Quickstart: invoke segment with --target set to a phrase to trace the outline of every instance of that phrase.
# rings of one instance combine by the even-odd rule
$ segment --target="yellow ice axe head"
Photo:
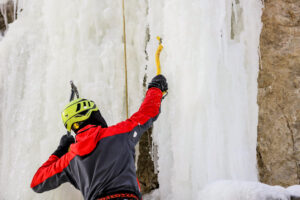
[[[157,75],[161,74],[160,58],[160,54],[163,48],[162,44],[162,40],[158,35],[157,40],[159,41],[159,45],[155,55],[157,70]]]
[[[159,40],[159,45],[155,55],[157,70],[157,75],[161,74],[160,58],[160,54],[163,48],[162,41],[162,40],[158,35],[157,37],[158,42]],[[163,95],[167,94],[165,93],[167,92],[163,92]]]

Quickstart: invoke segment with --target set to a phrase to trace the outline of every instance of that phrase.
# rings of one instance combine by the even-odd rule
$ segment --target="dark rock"
[[[145,132],[142,136],[139,143],[139,154],[140,152],[138,159],[137,176],[139,180],[141,188],[142,193],[145,194],[150,192],[155,189],[159,187],[157,176],[157,175],[154,170],[154,164],[150,153],[152,150],[152,128],[151,128]]]
[[[0,33],[2,33],[3,34],[7,28],[7,26],[5,22],[5,20],[7,20],[7,24],[12,23],[16,18],[16,14],[14,17],[15,12],[14,11],[14,3],[13,1],[9,1],[4,5],[0,5],[2,7],[3,7],[6,12],[6,16],[5,17],[5,13],[1,13],[0,11]]]

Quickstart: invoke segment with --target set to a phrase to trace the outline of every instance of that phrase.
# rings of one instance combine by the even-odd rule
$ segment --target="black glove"
[[[65,154],[67,153],[69,148],[72,143],[75,143],[75,140],[73,136],[72,135],[68,135],[66,134],[61,137],[60,143],[57,149],[52,155],[55,155],[60,158],[61,157]]]
[[[162,74],[155,76],[150,83],[149,82],[148,89],[149,89],[153,87],[159,88],[162,92],[166,92],[168,90],[168,86],[166,78],[162,75],[160,75]]]

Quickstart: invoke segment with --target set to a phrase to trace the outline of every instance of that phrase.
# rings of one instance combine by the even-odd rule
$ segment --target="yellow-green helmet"
[[[97,111],[99,110],[93,101],[81,98],[79,98],[77,99],[72,101],[68,104],[65,107],[62,113],[62,118],[64,125],[69,132],[70,132],[73,124],[77,122],[81,122],[87,120],[90,116],[93,111]]]

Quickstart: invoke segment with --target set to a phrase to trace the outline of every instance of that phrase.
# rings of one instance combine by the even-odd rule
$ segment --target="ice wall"
[[[255,147],[256,143],[257,109],[256,103],[258,62],[258,44],[261,25],[260,19],[261,5],[260,0],[190,0],[142,1],[126,0],[127,34],[129,77],[130,114],[136,111],[143,97],[143,77],[146,72],[149,78],[155,75],[154,54],[157,46],[156,35],[162,36],[165,47],[161,55],[162,72],[169,79],[169,96],[163,101],[162,114],[155,125],[154,138],[159,147],[159,175],[160,187],[159,196],[163,199],[195,199],[200,189],[210,182],[221,179],[248,180],[257,180]],[[95,100],[110,125],[125,118],[125,97],[121,1],[37,0],[29,0],[22,3],[23,11],[19,15],[18,20],[11,25],[5,37],[0,43],[0,104],[1,108],[0,149],[0,199],[83,199],[68,183],[54,191],[42,194],[34,194],[29,187],[32,176],[36,170],[56,148],[60,137],[65,131],[60,118],[60,113],[69,98],[69,80],[73,80],[78,86],[81,96]],[[150,32],[150,42],[146,42],[147,37],[146,30],[148,25]]]
[[[81,96],[92,99],[96,102],[108,123],[113,124],[125,119],[125,111],[124,60],[122,36],[122,7],[121,1],[103,1],[93,0],[85,1],[63,0],[28,0],[24,6],[18,20],[11,25],[5,37],[0,43],[1,95],[1,136],[0,145],[1,149],[0,162],[0,199],[82,199],[81,195],[70,186],[65,185],[57,190],[42,194],[35,194],[30,188],[32,176],[38,168],[56,148],[62,135],[66,132],[61,121],[60,114],[70,95],[70,88],[69,81],[73,80],[78,87]],[[142,84],[145,71],[145,23],[146,3],[127,0],[126,16],[129,21],[127,34],[130,110],[131,114],[137,109],[143,97],[143,88]]]
[[[163,71],[169,79],[170,90],[169,95],[162,108],[162,114],[155,128],[155,139],[159,147],[159,170],[160,194],[163,199],[196,199],[197,192],[206,184],[219,179],[248,180],[257,180],[256,161],[256,133],[258,108],[256,103],[257,87],[257,77],[259,62],[259,51],[258,47],[261,24],[260,19],[262,6],[261,1],[253,0],[242,0],[238,1],[224,0],[209,1],[205,0],[194,0],[186,1],[174,0],[172,1],[149,1],[150,9],[148,17],[150,25],[150,32],[152,36],[159,34],[164,38],[165,48],[161,56],[162,60]],[[154,52],[155,45],[149,47],[149,52]],[[155,44],[153,40],[149,44]]]

